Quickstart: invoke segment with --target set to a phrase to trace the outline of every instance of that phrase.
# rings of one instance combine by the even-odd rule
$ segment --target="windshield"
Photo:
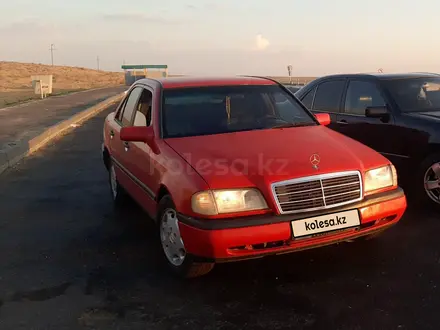
[[[427,78],[414,78],[385,81],[385,85],[391,93],[402,112],[415,112],[440,111],[440,78],[429,77]]]
[[[217,134],[294,126],[317,125],[315,119],[299,105],[295,98],[277,85],[271,86],[231,86],[172,89],[164,91],[163,121],[164,138]]]

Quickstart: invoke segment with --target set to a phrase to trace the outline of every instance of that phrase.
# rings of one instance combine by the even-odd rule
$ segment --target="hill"
[[[77,67],[61,66],[52,66],[40,64],[11,62],[0,62],[0,107],[11,105],[16,103],[39,98],[39,95],[34,95],[30,77],[37,74],[51,74],[54,76],[53,85],[53,93],[57,95],[87,89],[115,86],[124,84],[124,72],[109,72]]]

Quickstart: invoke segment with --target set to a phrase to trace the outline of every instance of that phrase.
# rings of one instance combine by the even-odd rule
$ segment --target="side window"
[[[128,97],[127,101],[125,103],[124,109],[122,115],[122,125],[125,126],[129,126],[131,123],[132,118],[134,110],[140,95],[142,93],[143,89],[144,88],[139,87],[135,87],[137,88],[133,89]]]
[[[309,91],[301,101],[309,110],[312,108],[312,103],[315,95],[316,89],[316,87],[313,88],[313,89]]]
[[[348,88],[345,103],[345,113],[349,114],[360,115],[365,115],[365,111],[367,107],[374,106],[384,106],[385,102],[379,91],[377,87],[374,83],[366,81],[351,81]]]
[[[114,118],[120,122],[122,122],[122,116],[123,112],[126,102],[127,99],[125,98],[124,97],[121,101],[116,114]]]
[[[152,92],[146,89],[143,89],[140,97],[136,107],[136,111],[133,126],[150,126],[151,122],[152,108]]]
[[[321,83],[317,88],[313,106],[313,110],[322,111],[335,112],[339,112],[340,103],[344,88],[345,84],[345,80],[335,80]]]

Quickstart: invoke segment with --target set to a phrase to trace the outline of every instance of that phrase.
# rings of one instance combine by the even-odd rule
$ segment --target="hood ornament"
[[[310,159],[310,163],[311,163],[313,168],[317,170],[319,168],[318,166],[320,162],[320,156],[318,154],[315,154],[311,155]]]

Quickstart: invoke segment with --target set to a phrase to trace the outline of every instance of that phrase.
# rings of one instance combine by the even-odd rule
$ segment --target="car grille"
[[[293,213],[323,209],[339,206],[361,200],[362,198],[362,184],[360,172],[343,172],[341,173],[333,173],[279,182],[272,184],[272,188],[280,213]]]

